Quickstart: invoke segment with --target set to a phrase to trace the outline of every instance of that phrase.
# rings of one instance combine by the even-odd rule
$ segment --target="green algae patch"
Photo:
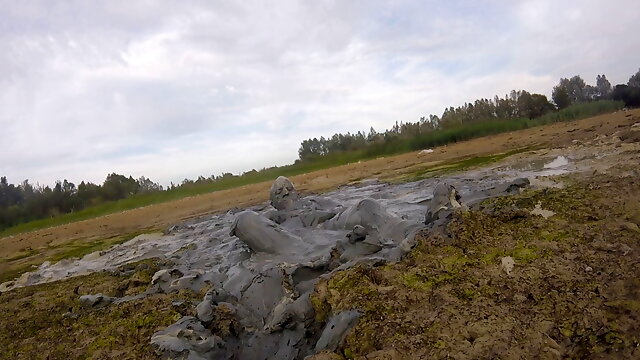
[[[321,323],[325,323],[328,319],[329,315],[331,311],[331,305],[327,302],[328,294],[328,285],[326,281],[320,281],[316,286],[314,292],[310,296],[310,301],[314,309],[316,322]]]
[[[424,291],[428,290],[438,285],[454,279],[454,275],[450,274],[440,274],[431,276],[424,273],[424,272],[417,270],[419,271],[411,271],[403,277],[403,284],[408,287],[414,289]]]
[[[38,253],[35,249],[28,248],[24,250],[14,254],[13,256],[7,258],[1,259],[0,258],[0,262],[12,262],[30,257]]]
[[[516,149],[507,152],[483,156],[477,156],[455,161],[444,163],[439,163],[426,166],[420,168],[393,180],[396,182],[405,182],[418,181],[424,179],[462,171],[477,167],[484,166],[500,161],[510,156],[521,153],[533,150],[533,147],[525,147]]]
[[[513,250],[511,255],[517,263],[527,263],[532,261],[536,259],[540,256],[536,247],[532,246],[530,247],[519,247]]]
[[[487,248],[480,256],[480,262],[483,264],[494,264],[498,262],[501,257],[507,256],[505,251],[506,250],[495,247],[491,247],[493,248]]]
[[[189,304],[199,299],[201,295],[185,290],[170,294],[155,294],[139,299],[100,308],[83,308],[79,302],[80,295],[101,293],[110,296],[137,295],[147,290],[152,276],[160,267],[157,260],[146,260],[137,263],[125,265],[115,272],[103,272],[17,289],[0,294],[0,311],[3,315],[0,319],[0,346],[4,357],[14,359],[32,359],[37,358],[60,359],[76,358],[81,359],[98,358],[147,359],[157,358],[148,344],[151,335],[176,321],[190,310],[180,304]]]

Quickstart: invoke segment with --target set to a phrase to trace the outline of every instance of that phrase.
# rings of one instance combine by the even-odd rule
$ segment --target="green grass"
[[[3,271],[0,275],[0,284],[5,283],[3,282],[10,281],[16,279],[22,275],[22,274],[31,270],[34,268],[30,265],[22,265],[22,266],[15,268]]]
[[[590,117],[602,114],[609,113],[622,109],[624,106],[624,102],[620,101],[601,100],[593,102],[573,105],[569,107],[556,112],[549,113],[541,117],[534,119],[533,120],[536,126],[557,122],[563,122],[576,120]]]
[[[448,173],[461,171],[472,168],[486,165],[497,162],[510,156],[535,149],[532,147],[523,147],[508,152],[483,156],[479,156],[468,158],[458,161],[430,166],[425,167],[417,170],[400,178],[400,182],[414,181],[418,181],[423,179],[442,175]]]
[[[625,106],[622,102],[608,101],[599,101],[590,103],[578,104],[556,112],[550,113],[541,117],[533,119],[523,118],[507,120],[491,120],[455,126],[418,135],[410,139],[395,138],[381,144],[376,144],[367,148],[365,156],[371,157],[396,154],[440,146],[457,142],[490,135],[525,129],[557,122],[563,122],[581,119],[615,111]]]
[[[149,231],[139,231],[133,233],[100,240],[90,241],[84,241],[67,244],[62,245],[64,251],[59,252],[47,258],[46,260],[54,262],[69,258],[81,258],[86,255],[97,251],[107,249],[114,245],[121,244],[132,239],[137,236],[143,234],[151,232]]]
[[[267,169],[221,180],[214,183],[197,184],[162,192],[139,195],[113,202],[106,203],[79,211],[50,218],[37,220],[17,225],[0,231],[0,237],[76,222],[122,211],[197,195],[273,180],[279,176],[291,176],[329,168],[354,162],[418,150],[500,133],[524,129],[549,123],[575,120],[615,111],[623,107],[623,102],[605,101],[598,101],[590,103],[580,104],[534,119],[495,120],[479,122],[425,133],[410,139],[395,138],[380,144],[375,144],[363,149],[348,152],[331,154],[306,162],[300,162],[290,165]],[[467,160],[478,164],[491,159],[478,157]],[[457,166],[461,169],[471,165],[464,163]]]
[[[440,146],[490,135],[524,129],[533,126],[528,119],[515,119],[513,120],[494,120],[462,125],[421,134],[411,139],[405,139],[397,138],[382,144],[377,144],[367,149],[367,154],[371,156],[375,156],[396,154]]]
[[[11,262],[27,258],[36,254],[37,254],[37,251],[29,248],[28,248],[11,257],[7,258],[4,259],[0,258],[0,263],[3,262]]]

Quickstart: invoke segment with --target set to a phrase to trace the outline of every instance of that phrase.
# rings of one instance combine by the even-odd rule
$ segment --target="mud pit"
[[[590,295],[581,297],[576,284],[586,281],[584,277],[561,278],[550,287],[539,287],[537,282],[554,278],[546,273],[559,269],[533,269],[526,277],[523,268],[549,252],[569,258],[573,243],[550,245],[537,242],[535,236],[554,238],[555,234],[527,233],[529,228],[543,229],[548,221],[577,215],[555,204],[545,202],[546,196],[572,182],[568,179],[547,178],[564,174],[580,174],[587,170],[627,172],[619,188],[631,195],[637,177],[638,145],[610,138],[596,144],[518,155],[499,165],[435,179],[395,185],[369,180],[357,186],[347,186],[321,196],[300,196],[285,182],[271,190],[274,207],[268,204],[206,217],[169,228],[166,234],[139,237],[107,251],[91,254],[79,260],[46,264],[4,288],[36,284],[99,271],[150,258],[165,259],[145,291],[135,294],[116,294],[106,309],[149,297],[183,291],[206,293],[189,314],[150,337],[155,349],[165,357],[264,359],[299,359],[326,349],[348,358],[370,354],[444,357],[448,354],[471,357],[510,356],[516,340],[537,348],[548,343],[550,356],[592,353],[620,349],[632,354],[637,328],[628,321],[587,332],[584,323],[568,315],[570,325],[557,325],[553,318],[542,325],[524,322],[515,312],[520,308],[481,305],[506,303],[527,305],[528,298],[544,297],[544,291],[571,291],[554,299],[551,304],[577,299],[585,305],[598,304]],[[609,292],[613,306],[633,318],[638,315],[633,289],[617,299],[618,288],[597,290]],[[606,257],[634,254],[637,246],[632,241],[612,242],[602,241],[598,246],[608,255],[597,260],[614,263]],[[570,273],[605,268],[593,261],[583,268],[563,264],[563,271]],[[617,286],[627,290],[637,287],[626,272]],[[514,267],[507,275],[498,265],[507,257],[514,259]],[[629,169],[612,168],[611,157],[634,165]],[[487,199],[517,193],[514,204]],[[571,346],[574,334],[592,347]],[[530,213],[537,208],[555,213],[547,218]],[[414,246],[417,232],[419,245],[406,259],[394,264]],[[501,292],[501,286],[519,287],[517,293]],[[579,208],[575,205],[584,218],[595,208]],[[631,262],[615,262],[624,269],[633,269]],[[612,180],[589,175],[598,184]],[[634,231],[633,222],[626,221],[624,231]],[[500,323],[499,336],[491,338],[496,323]],[[534,192],[519,194],[530,182]],[[560,200],[558,204],[570,204],[575,195]],[[512,323],[504,324],[498,320],[506,317]],[[444,182],[454,187],[436,186]],[[430,224],[423,225],[427,213]],[[571,338],[563,343],[560,335]]]
[[[252,206],[268,200],[270,182],[265,182],[144,207],[65,225],[0,238],[0,282],[8,281],[13,273],[19,275],[34,265],[38,265],[47,260],[60,260],[76,253],[86,254],[85,249],[103,250],[114,244],[123,242],[141,233],[161,229],[199,216],[226,211],[231,208]],[[549,148],[568,146],[575,142],[579,143],[600,136],[609,136],[640,121],[640,109],[613,113],[576,121],[558,123],[466,141],[435,148],[432,153],[415,152],[354,163],[295,176],[291,179],[303,192],[324,192],[331,191],[342,185],[373,177],[386,181],[407,180],[415,181],[423,178],[421,172],[465,159],[506,153],[522,147]],[[408,174],[415,174],[414,179],[407,179]]]

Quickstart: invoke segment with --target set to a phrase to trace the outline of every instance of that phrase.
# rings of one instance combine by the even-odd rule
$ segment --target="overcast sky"
[[[78,184],[82,179],[101,183],[109,172],[148,177],[163,184],[225,172],[237,172],[294,162],[301,140],[340,132],[388,128],[396,121],[413,121],[431,113],[440,115],[446,107],[520,88],[549,95],[559,78],[579,74],[590,84],[603,72],[613,84],[625,82],[640,66],[640,1],[556,1],[282,1],[136,1],[61,1],[0,0],[0,172],[14,184],[26,179],[46,185],[65,178]]]

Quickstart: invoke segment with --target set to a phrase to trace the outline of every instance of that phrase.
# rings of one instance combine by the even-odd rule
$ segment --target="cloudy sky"
[[[164,184],[190,178],[292,163],[302,140],[340,132],[388,128],[396,121],[415,121],[428,113],[441,114],[445,107],[519,88],[548,95],[559,78],[579,74],[591,84],[603,72],[613,84],[624,82],[640,68],[640,37],[636,35],[640,18],[640,0],[460,1],[156,1],[152,0],[102,1],[0,0],[0,173],[16,184],[24,179],[51,185],[56,179],[101,182],[109,172],[149,177]]]

